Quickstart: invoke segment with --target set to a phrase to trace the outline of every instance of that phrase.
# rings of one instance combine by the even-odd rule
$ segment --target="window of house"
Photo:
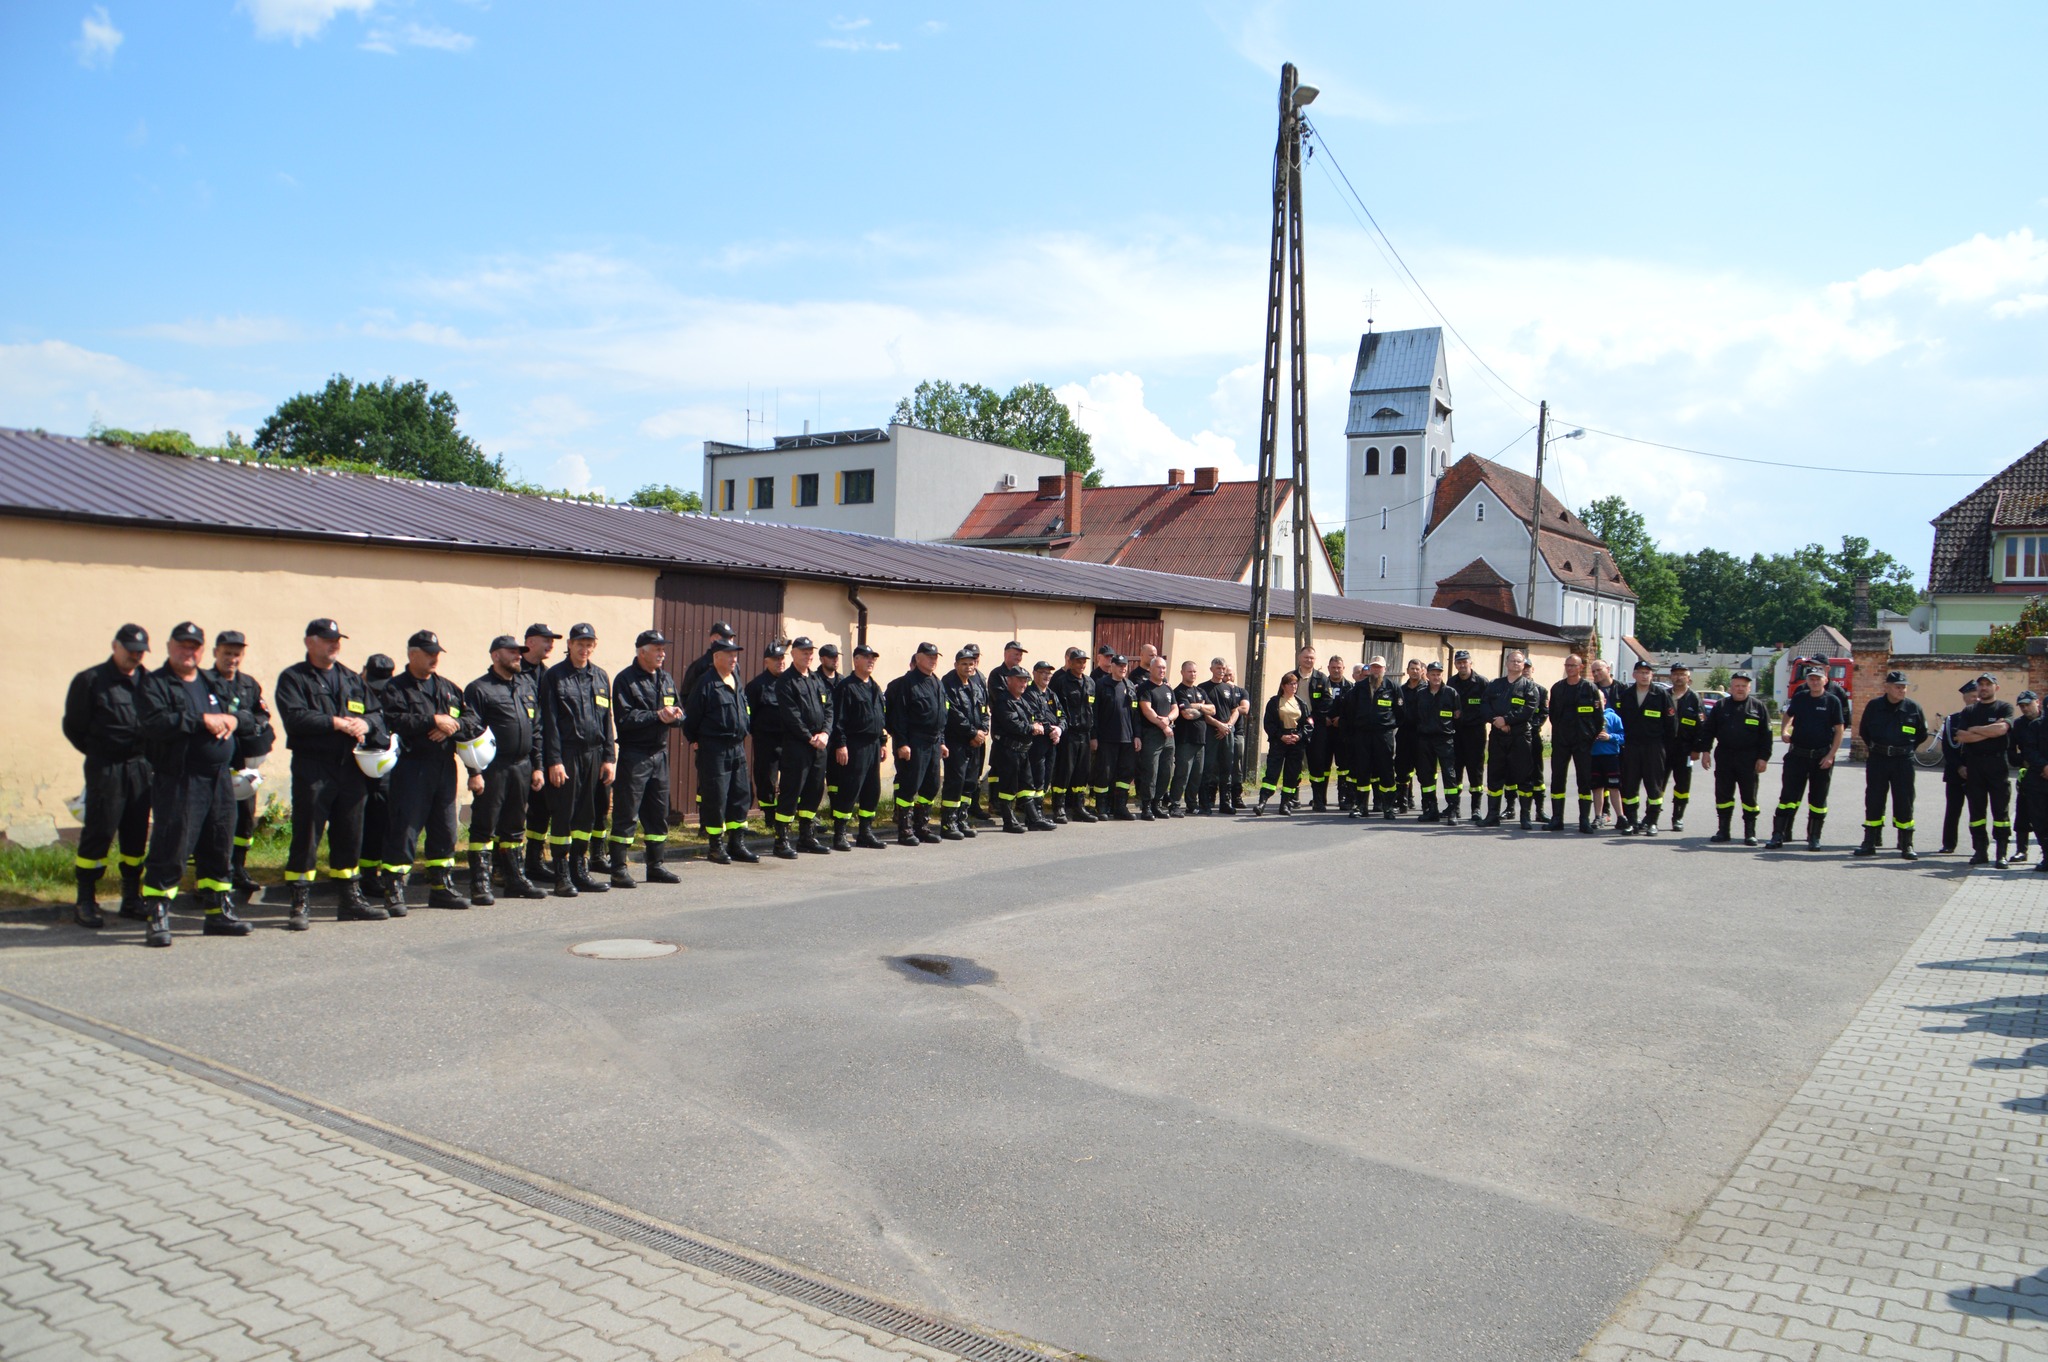
[[[1475,519],[1479,522],[1483,522],[1485,518],[1486,504],[1482,499],[1475,504]]]
[[[750,509],[772,509],[775,504],[774,493],[775,489],[774,478],[770,476],[752,478],[752,490],[750,500]]]
[[[735,506],[735,481],[731,479],[726,479],[721,482],[720,501],[720,511],[731,512]]]
[[[1380,529],[1383,531],[1388,528],[1388,508],[1383,507],[1381,512],[1380,523]]]
[[[2009,580],[2020,580],[2048,578],[2048,536],[2008,536],[2005,541],[2004,579]]]
[[[1387,555],[1381,555],[1379,559],[1379,577],[1384,580],[1387,575],[1388,559]]]
[[[1380,450],[1376,447],[1368,447],[1365,453],[1364,476],[1377,476],[1380,472]]]
[[[1391,474],[1396,476],[1406,474],[1407,458],[1407,451],[1405,446],[1395,446],[1392,451],[1391,462]]]
[[[874,500],[874,469],[842,471],[838,476],[841,504],[871,504]]]
[[[811,507],[818,505],[819,477],[817,473],[794,474],[792,504],[799,507]]]
[[[1269,582],[1277,582],[1281,579],[1283,559],[1281,555],[1276,554],[1272,556],[1271,566],[1269,574]]]

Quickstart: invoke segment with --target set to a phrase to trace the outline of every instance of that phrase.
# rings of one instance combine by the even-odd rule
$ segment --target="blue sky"
[[[2048,90],[2038,78],[2048,7],[1763,6],[1737,8],[1316,5],[550,5],[427,0],[196,0],[180,5],[24,3],[0,8],[0,148],[13,210],[0,219],[0,425],[181,427],[212,441],[335,373],[425,379],[456,394],[469,432],[534,480],[624,493],[649,480],[696,485],[701,440],[770,433],[879,424],[919,378],[1054,384],[1093,434],[1112,480],[1157,479],[1169,465],[1253,463],[1274,77],[1285,59],[1325,92],[1309,112],[1326,149],[1306,180],[1313,474],[1324,528],[1343,521],[1343,392],[1371,293],[1382,330],[1438,321],[1360,226],[1324,166],[1339,161],[1426,289],[1500,379],[1460,345],[1450,355],[1459,450],[1532,463],[1529,397],[1548,397],[1559,421],[1745,457],[1859,468],[1990,473],[2048,435]],[[1862,532],[1925,574],[1929,518],[1974,481],[1830,475],[1731,464],[1596,436],[1554,447],[1560,490],[1574,506],[1611,491],[1630,498],[1670,547],[1770,550]]]

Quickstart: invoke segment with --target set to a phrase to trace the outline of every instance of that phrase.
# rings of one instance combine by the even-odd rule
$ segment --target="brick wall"
[[[1938,728],[1943,718],[1963,707],[1960,686],[1986,672],[1998,677],[2000,698],[2010,702],[2026,688],[2048,695],[2048,638],[2030,638],[2024,655],[1970,654],[1900,654],[1896,664],[1909,675],[1908,695],[1919,703],[1928,716],[1930,728]],[[1858,630],[1851,638],[1855,672],[1854,714],[1851,724],[1852,738],[1859,726],[1863,707],[1883,693],[1883,677],[1893,664],[1888,630]],[[1852,753],[1859,761],[1866,755],[1860,740],[1855,740]]]

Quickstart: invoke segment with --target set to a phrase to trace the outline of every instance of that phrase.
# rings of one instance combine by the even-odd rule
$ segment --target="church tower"
[[[1436,485],[1452,461],[1452,410],[1441,327],[1363,335],[1351,389],[1347,442],[1345,595],[1397,604],[1430,605],[1435,591],[1425,564],[1423,534],[1429,522]]]

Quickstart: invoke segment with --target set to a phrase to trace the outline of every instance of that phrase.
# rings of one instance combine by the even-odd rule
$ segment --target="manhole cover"
[[[649,939],[628,939],[594,940],[569,947],[570,953],[587,958],[610,960],[633,960],[657,958],[680,952],[683,948],[675,943]]]
[[[885,958],[885,963],[907,977],[923,982],[960,986],[993,982],[997,977],[995,972],[967,958],[918,954],[909,956]]]

